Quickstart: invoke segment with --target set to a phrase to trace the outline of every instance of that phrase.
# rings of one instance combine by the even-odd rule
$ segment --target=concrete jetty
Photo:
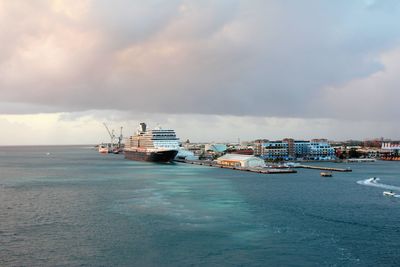
[[[303,168],[312,169],[328,171],[345,172],[351,172],[353,171],[349,168],[344,168],[346,169],[341,168],[325,167],[318,166],[304,165],[299,165],[295,167],[298,168]]]

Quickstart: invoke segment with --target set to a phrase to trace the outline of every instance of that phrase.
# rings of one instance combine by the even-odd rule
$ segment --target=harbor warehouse
[[[239,167],[264,167],[265,163],[263,159],[253,156],[249,155],[233,154],[227,154],[217,159],[217,164],[224,166]]]

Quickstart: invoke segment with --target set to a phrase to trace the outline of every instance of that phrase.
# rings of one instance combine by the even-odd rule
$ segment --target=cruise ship
[[[179,148],[179,139],[177,138],[174,130],[166,129],[161,129],[161,127],[158,127],[152,130],[147,130],[147,127],[145,123],[140,123],[140,126],[135,135],[129,137],[125,145],[124,153],[126,159],[140,161],[163,162],[170,162],[174,159],[178,152]]]

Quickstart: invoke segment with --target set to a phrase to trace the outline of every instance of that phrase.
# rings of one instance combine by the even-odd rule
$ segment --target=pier
[[[318,166],[304,165],[299,165],[295,167],[297,168],[301,168],[312,169],[328,171],[345,172],[351,172],[353,171],[349,168],[344,168],[346,169],[341,168],[325,167]]]
[[[297,171],[293,169],[289,168],[285,169],[263,168],[240,167],[228,166],[223,165],[219,165],[214,162],[210,161],[194,160],[196,161],[184,160],[174,160],[177,162],[189,164],[199,165],[212,167],[225,169],[229,169],[239,171],[243,171],[256,173],[265,174],[282,174],[297,173]]]
[[[358,158],[360,159],[354,158],[350,158],[352,159],[347,159],[346,162],[351,163],[355,162],[357,163],[372,162],[376,162],[376,159],[368,158]]]

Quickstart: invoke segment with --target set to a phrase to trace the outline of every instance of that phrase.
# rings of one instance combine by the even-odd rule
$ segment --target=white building
[[[283,160],[305,158],[303,159],[320,160],[330,160],[335,159],[335,151],[330,145],[327,140],[323,139],[319,139],[308,141],[295,140],[293,139],[287,138],[283,140],[274,141],[262,140],[256,142],[256,149],[255,153],[265,159],[270,160],[280,159]]]
[[[209,144],[205,145],[205,151],[211,151],[215,153],[222,153],[226,151],[227,149],[227,145],[223,144]]]
[[[396,150],[400,150],[400,143],[384,142],[383,141],[381,149],[383,150],[392,151]]]
[[[328,143],[324,142],[310,142],[310,150],[309,157],[310,159],[319,160],[331,160],[335,158],[335,151]]]
[[[264,158],[269,159],[275,159],[277,158],[284,159],[288,157],[288,143],[283,141],[270,141],[263,144],[263,152],[262,154]]]
[[[178,153],[176,157],[176,159],[193,160],[197,160],[200,158],[196,155],[191,151],[187,150],[183,148],[179,148]]]
[[[218,164],[223,166],[238,167],[264,167],[265,163],[263,159],[251,155],[231,154],[227,154],[221,157],[220,157],[216,160]]]

